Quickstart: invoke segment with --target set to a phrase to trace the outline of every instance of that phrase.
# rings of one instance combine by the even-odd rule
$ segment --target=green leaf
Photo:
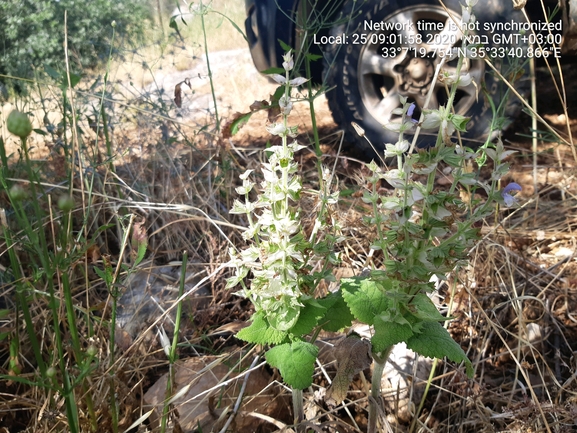
[[[49,65],[44,65],[44,69],[47,74],[52,78],[56,80],[60,80],[61,76],[61,74]]]
[[[305,389],[311,385],[314,372],[314,365],[318,352],[318,347],[310,343],[299,341],[280,345],[269,350],[265,355],[267,362],[273,367],[277,368],[280,372],[285,382],[294,389]]]
[[[393,322],[385,321],[379,317],[376,317],[374,321],[374,334],[371,340],[373,352],[377,353],[385,351],[389,347],[401,342],[405,342],[414,335],[410,324],[401,324]]]
[[[323,56],[318,54],[307,53],[305,56],[309,61],[315,61],[323,58]]]
[[[452,361],[457,362],[465,362],[467,375],[472,379],[474,371],[471,363],[462,349],[452,338],[446,329],[439,322],[422,322],[421,333],[413,336],[407,342],[407,347],[412,350],[424,356],[432,358],[441,358],[446,357]]]
[[[426,321],[431,321],[436,322],[450,320],[439,312],[437,308],[433,302],[426,294],[422,293],[418,293],[407,306],[409,312],[419,319]]]
[[[286,337],[287,333],[279,331],[271,327],[266,320],[263,312],[258,312],[253,315],[251,325],[248,327],[243,329],[237,333],[237,338],[251,343],[260,344],[280,344]]]
[[[95,272],[105,283],[108,287],[112,282],[113,278],[112,273],[110,267],[106,267],[104,268],[106,269],[102,270],[100,268],[94,267]]]
[[[455,114],[451,116],[451,122],[459,132],[466,132],[466,126],[470,119],[470,118]]]
[[[279,74],[284,75],[286,71],[282,68],[276,67],[272,67],[259,72],[266,75],[275,74]]]
[[[319,322],[319,319],[325,315],[326,308],[320,305],[315,299],[311,299],[310,302],[305,302],[303,308],[301,308],[299,317],[296,323],[289,331],[291,334],[299,337],[310,333]]]
[[[285,87],[284,85],[281,85],[277,87],[271,99],[271,104],[278,104],[278,102],[283,95],[284,95]]]
[[[43,130],[35,128],[32,130],[37,134],[44,136],[46,136],[49,134]]]
[[[329,294],[326,298],[319,300],[320,303],[327,308],[325,316],[319,322],[324,330],[331,332],[336,332],[346,327],[350,326],[354,318],[349,308],[343,298],[342,293],[339,291],[334,293]]]
[[[228,127],[230,132],[230,136],[233,136],[237,134],[242,127],[243,126],[247,123],[253,114],[253,112],[249,112],[239,116],[228,125],[226,126]]]
[[[176,30],[178,30],[178,26],[176,22],[176,17],[174,16],[172,16],[169,21],[169,28]]]
[[[341,288],[343,297],[354,317],[360,321],[369,325],[373,325],[375,316],[377,316],[388,309],[390,305],[388,300],[381,285],[373,281],[358,277],[353,278],[349,278],[341,280]]]
[[[81,81],[81,75],[72,73],[70,73],[70,87],[73,88]],[[67,80],[64,84],[65,88],[68,85]]]
[[[291,47],[286,43],[280,39],[278,39],[278,41],[280,45],[284,52],[287,52],[292,50],[292,47]]]
[[[147,241],[143,241],[145,242],[139,242],[138,244],[137,255],[135,260],[134,261],[134,266],[138,265],[143,259],[147,251],[147,247],[148,245]]]

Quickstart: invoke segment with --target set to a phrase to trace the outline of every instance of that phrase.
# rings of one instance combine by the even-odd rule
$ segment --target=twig
[[[254,359],[252,363],[244,377],[243,382],[236,401],[231,414],[227,420],[225,424],[219,433],[225,433],[232,422],[236,416],[238,412],[245,392],[248,379],[253,369],[259,360],[258,354]]]

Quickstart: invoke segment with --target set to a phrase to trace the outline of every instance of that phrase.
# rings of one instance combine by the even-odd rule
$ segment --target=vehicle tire
[[[399,134],[385,129],[382,124],[397,120],[392,111],[400,106],[399,95],[403,95],[416,104],[414,119],[419,117],[437,65],[449,47],[461,48],[462,34],[449,15],[436,0],[368,1],[348,1],[343,7],[342,16],[351,18],[333,27],[330,34],[335,37],[347,35],[345,43],[326,46],[325,65],[325,81],[330,90],[327,95],[329,105],[336,123],[345,129],[348,141],[369,157],[376,156],[373,148],[364,137],[360,137],[351,124],[355,122],[364,129],[366,136],[380,154],[386,143],[396,143]],[[488,136],[493,114],[482,87],[490,94],[495,106],[499,106],[507,88],[490,69],[481,58],[465,59],[461,73],[470,73],[475,83],[459,88],[453,105],[455,113],[470,117],[466,133],[462,134],[465,145],[474,147],[483,143]],[[485,48],[499,48],[494,42],[492,35],[483,31],[484,23],[491,22],[524,21],[512,7],[512,2],[489,0],[477,4],[473,11],[478,22],[478,31],[473,32]],[[524,56],[502,56],[503,50],[492,62],[503,74],[523,71]],[[446,104],[448,99],[445,86],[437,82],[428,108],[433,109]],[[513,118],[521,111],[520,101],[511,94],[502,113],[508,118]],[[423,147],[435,145],[436,131],[421,130],[418,146]],[[455,20],[460,24],[462,8],[458,0],[445,0],[444,4],[451,10]],[[375,30],[374,23],[382,23],[404,27],[399,30]],[[521,95],[528,89],[528,80],[523,76],[515,85]],[[457,59],[445,63],[443,70],[456,71]],[[409,137],[415,128],[406,132]],[[365,23],[373,23],[372,30]],[[524,51],[524,46],[515,45]]]

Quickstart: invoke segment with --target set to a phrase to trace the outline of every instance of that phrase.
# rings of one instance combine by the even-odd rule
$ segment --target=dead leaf
[[[175,381],[172,396],[183,392],[171,402],[181,415],[178,423],[184,433],[191,433],[200,428],[204,431],[220,431],[219,418],[226,420],[230,413],[227,409],[235,405],[242,382],[242,373],[232,373],[240,376],[238,381],[234,381],[226,386],[218,385],[230,378],[230,367],[222,357],[208,356],[200,358],[191,358],[181,361],[174,365],[175,373]],[[287,411],[287,402],[280,397],[270,385],[272,380],[265,367],[252,371],[247,383],[241,407],[229,430],[237,433],[252,433],[259,430],[259,426],[267,422],[249,415],[255,412],[277,419]],[[150,418],[151,426],[158,428],[160,424],[160,416],[166,396],[167,373],[145,393],[145,410],[156,408]]]
[[[175,104],[178,108],[181,108],[182,104],[182,84],[186,84],[189,88],[191,88],[190,84],[190,80],[187,78],[175,86],[174,94],[174,98]]]
[[[182,95],[181,84],[183,83],[180,83],[175,86],[174,95],[174,99],[175,103],[178,108],[181,108],[182,104]]]
[[[249,107],[251,111],[258,111],[267,108],[269,105],[268,101],[264,100],[260,100],[262,101],[254,101]]]
[[[329,406],[336,406],[342,403],[346,396],[350,384],[356,374],[370,366],[372,362],[371,351],[371,345],[369,341],[361,338],[355,334],[351,334],[342,340],[332,349],[337,362],[337,373],[331,385],[326,392],[325,401]]]

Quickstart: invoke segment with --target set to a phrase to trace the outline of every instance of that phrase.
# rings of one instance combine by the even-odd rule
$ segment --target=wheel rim
[[[389,23],[399,29],[374,32],[366,36],[369,42],[363,46],[359,59],[358,70],[358,84],[362,100],[369,113],[382,124],[387,123],[399,116],[391,114],[394,109],[401,106],[399,96],[403,95],[411,102],[415,102],[417,108],[413,117],[418,118],[424,105],[437,66],[441,61],[442,54],[454,47],[460,48],[462,44],[462,33],[455,23],[460,23],[460,16],[454,13],[452,19],[441,7],[420,5],[403,9],[395,12],[383,20],[385,26]],[[464,114],[473,106],[477,98],[477,89],[473,83],[479,83],[484,74],[484,64],[482,60],[465,59],[461,69],[461,76],[469,72],[473,81],[467,86],[459,86],[454,102],[455,113]],[[445,104],[448,98],[445,86],[437,80],[427,109],[435,109]],[[457,59],[444,63],[442,69],[451,74],[456,74]]]

